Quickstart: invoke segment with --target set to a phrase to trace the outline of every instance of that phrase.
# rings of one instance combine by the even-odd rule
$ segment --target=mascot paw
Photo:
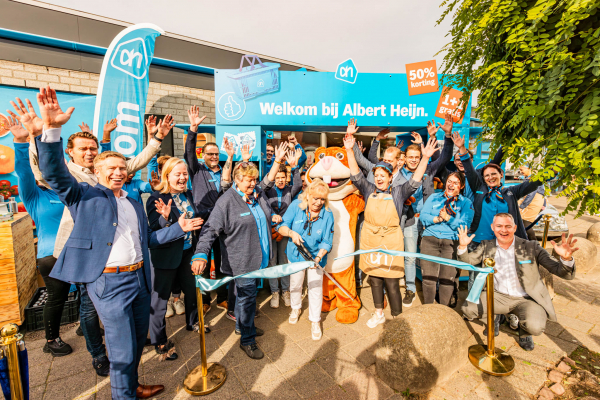
[[[329,312],[337,308],[337,297],[332,298],[334,299],[328,300],[324,298],[323,300],[322,307],[322,312]]]
[[[339,308],[336,315],[336,320],[341,323],[348,324],[350,324],[356,322],[358,318],[359,314],[359,310],[354,308]]]

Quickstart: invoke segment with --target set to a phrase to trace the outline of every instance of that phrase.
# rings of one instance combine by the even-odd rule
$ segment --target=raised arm
[[[377,156],[377,152],[379,147],[380,142],[378,140],[374,140],[371,145],[367,158],[368,161],[375,164],[379,161]]]
[[[198,127],[207,116],[200,117],[199,112],[199,106],[192,106],[188,111],[188,117],[190,122],[190,126],[187,132],[184,154],[184,158],[188,165],[191,175],[197,174],[200,168],[196,153],[197,131]]]
[[[533,181],[530,179],[527,181],[515,186],[508,187],[508,190],[512,192],[516,199],[519,199],[523,197],[528,195],[528,194],[536,192],[539,186],[543,185],[543,181]]]
[[[294,198],[301,192],[302,188],[301,168],[296,168],[292,170],[292,182],[291,193],[292,199]]]
[[[549,254],[546,250],[542,248],[538,242],[535,242],[535,250],[537,262],[553,274],[567,280],[572,280],[575,276],[575,268],[573,256],[571,255],[580,249],[574,247],[574,246],[578,239],[573,239],[573,233],[567,237],[563,232],[562,237],[561,244],[558,246],[554,240],[550,241],[554,250],[559,257],[558,261]]]
[[[17,120],[9,116],[9,128],[14,137],[15,163],[15,172],[18,178],[19,194],[26,204],[31,200],[35,199],[40,189],[37,187],[36,180],[31,167],[29,159],[29,141],[28,143],[29,132],[23,128]]]
[[[260,183],[259,185],[261,189],[266,190],[270,183],[274,182],[276,175],[279,170],[280,166],[282,165],[282,161],[285,156],[288,146],[286,142],[281,142],[275,149],[275,159],[269,172]]]
[[[164,119],[159,122],[158,126],[158,130],[155,135],[151,135],[150,130],[148,134],[148,144],[140,153],[133,158],[127,161],[127,168],[128,174],[132,174],[146,167],[154,156],[157,155],[161,148],[162,141],[169,133],[175,124],[175,122],[171,115],[167,115]]]
[[[479,245],[473,252],[469,252],[467,247],[472,241],[475,236],[474,234],[470,236],[468,234],[468,226],[463,226],[458,228],[459,244],[457,251],[458,260],[462,261],[475,266],[481,264],[483,260],[484,250],[484,246],[481,242]]]
[[[498,165],[501,165],[503,157],[503,148],[501,145],[500,147],[497,151],[494,157],[490,162]]]
[[[428,165],[429,159],[434,152],[437,151],[437,139],[431,137],[425,147],[421,143],[422,155],[421,160],[419,164],[412,177],[415,182],[421,182],[426,170]]]
[[[228,156],[228,157],[223,168],[221,179],[221,186],[227,186],[231,184],[232,180],[231,172],[232,174],[233,157],[235,153],[235,148],[233,144],[224,136],[223,146]]]
[[[356,175],[362,172],[361,171],[357,162],[356,155],[356,150],[357,148],[356,141],[353,135],[346,135],[343,140],[347,155],[349,168],[352,175]],[[373,168],[371,167],[367,170],[369,171]]]
[[[473,165],[470,155],[465,146],[465,138],[463,135],[462,137],[457,133],[452,134],[452,139],[455,145],[459,148],[459,153],[460,159],[463,165],[465,170],[465,174],[470,187],[474,194],[484,183],[481,174],[476,171]]]

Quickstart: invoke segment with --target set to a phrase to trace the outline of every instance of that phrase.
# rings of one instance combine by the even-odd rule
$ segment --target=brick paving
[[[258,302],[263,314],[256,321],[257,326],[265,330],[265,335],[257,340],[266,355],[261,361],[250,360],[239,348],[239,336],[234,335],[234,323],[225,318],[225,311],[214,307],[206,318],[213,332],[207,335],[208,362],[219,362],[227,368],[228,377],[224,387],[205,398],[214,399],[300,398],[307,399],[403,399],[403,394],[395,391],[378,379],[375,373],[373,352],[383,326],[371,329],[365,325],[370,315],[364,307],[356,324],[344,325],[337,323],[334,313],[322,314],[323,339],[315,343],[311,338],[306,306],[297,325],[289,325],[287,321],[289,309],[283,306],[276,310],[269,308],[269,290],[261,290]],[[557,363],[560,358],[582,345],[600,353],[600,268],[596,267],[572,281],[555,280],[555,304],[559,322],[549,322],[545,335],[535,337],[536,349],[531,352],[524,352],[515,341],[516,337],[510,329],[503,327],[495,343],[515,358],[516,368],[513,375],[503,378],[492,377],[477,370],[466,360],[455,360],[463,365],[450,379],[427,394],[428,399],[528,399],[541,388],[547,376],[547,368]],[[75,326],[62,331],[62,338],[75,349],[72,355],[55,359],[41,351],[44,341],[40,334],[26,336],[30,364],[31,400],[83,399],[110,399],[110,379],[97,377],[91,366],[91,358],[85,347],[84,339],[75,335]],[[171,362],[159,361],[153,348],[146,347],[140,368],[141,382],[145,384],[164,384],[167,389],[157,399],[187,399],[193,397],[183,390],[182,383],[186,374],[200,363],[199,336],[185,330],[183,315],[167,319],[167,328],[171,340],[175,342],[179,359]],[[585,216],[577,220],[567,217],[571,232],[582,237],[592,223],[600,221],[597,217]],[[483,324],[471,321],[468,326],[472,334],[470,344],[483,343]],[[369,287],[363,288],[361,298],[367,309],[374,309]],[[564,210],[565,200],[552,198],[551,203]],[[462,301],[468,294],[463,290],[460,294]],[[416,299],[413,307],[419,306],[420,299]],[[385,314],[390,318],[388,307]]]

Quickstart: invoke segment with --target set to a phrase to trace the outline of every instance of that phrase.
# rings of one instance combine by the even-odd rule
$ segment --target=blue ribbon
[[[482,268],[473,266],[465,262],[438,257],[417,253],[398,251],[383,249],[373,249],[369,250],[361,250],[338,257],[335,260],[356,255],[378,252],[388,254],[393,256],[397,256],[417,258],[450,266],[471,271],[481,272],[477,276],[466,300],[477,304],[486,279],[489,273],[493,272],[493,268]]]
[[[217,280],[213,280],[202,278],[200,275],[196,275],[196,286],[203,291],[212,291],[236,278],[259,279],[272,279],[287,276],[303,270],[314,265],[314,263],[309,261],[303,261],[301,262],[297,262],[274,266],[250,272],[233,277],[227,277]]]

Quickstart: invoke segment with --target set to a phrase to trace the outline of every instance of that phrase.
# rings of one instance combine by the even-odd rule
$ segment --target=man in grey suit
[[[540,276],[538,266],[544,267],[551,273],[564,279],[571,280],[575,277],[575,267],[572,254],[579,249],[573,247],[577,240],[571,234],[567,239],[563,233],[561,244],[557,245],[554,241],[550,241],[555,251],[560,258],[558,262],[536,241],[529,241],[515,236],[517,226],[512,216],[507,213],[499,213],[494,216],[492,227],[496,240],[483,240],[474,251],[469,252],[467,247],[476,235],[468,236],[468,227],[459,227],[459,235],[458,260],[474,265],[481,264],[485,258],[493,258],[495,262],[494,285],[494,312],[498,315],[511,313],[517,315],[519,320],[519,344],[524,350],[531,351],[534,347],[532,335],[538,336],[544,332],[547,320],[556,321],[556,314],[548,291]],[[478,303],[465,302],[462,307],[463,314],[469,320],[486,317],[487,308],[486,296],[482,295]],[[497,336],[500,320],[496,317],[495,330]]]

